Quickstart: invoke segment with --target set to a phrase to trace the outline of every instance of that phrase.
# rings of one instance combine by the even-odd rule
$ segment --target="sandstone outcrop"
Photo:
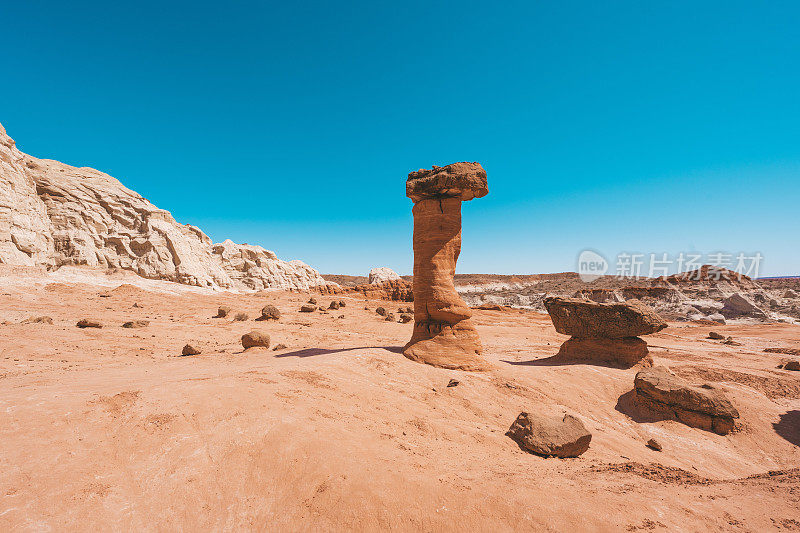
[[[733,429],[735,419],[739,419],[739,413],[722,392],[710,385],[694,386],[675,376],[663,367],[655,367],[637,372],[634,383],[636,400],[651,410],[668,416],[687,425],[724,435]]]
[[[130,270],[146,278],[166,280],[214,289],[257,290],[268,288],[305,290],[332,287],[318,272],[300,261],[281,261],[273,253],[258,246],[240,245],[228,240],[216,245],[197,227],[177,223],[170,213],[157,207],[107,174],[87,167],[76,168],[53,160],[40,159],[21,153],[0,125],[0,263],[53,268],[68,265]]]
[[[401,278],[398,274],[388,267],[378,267],[370,270],[368,278],[370,285],[380,285],[387,282],[400,280]]]
[[[461,202],[485,196],[488,192],[486,173],[480,164],[462,162],[410,173],[406,183],[406,194],[413,202],[414,230],[413,234],[414,266],[413,290],[415,323],[412,338],[404,348],[404,355],[413,360],[445,368],[468,370],[484,370],[488,365],[481,356],[482,348],[479,336],[470,319],[473,313],[456,291],[453,280],[461,245]]]
[[[627,337],[615,339],[599,338],[586,338],[572,337],[563,343],[559,349],[558,356],[566,361],[582,361],[629,367],[639,364],[644,367],[652,366],[652,360],[649,356],[647,342],[638,337]]]
[[[637,336],[658,332],[668,326],[654,311],[634,301],[625,303],[600,303],[579,298],[548,297],[543,301],[557,332],[573,336],[562,344],[557,356],[570,361],[584,361],[628,367],[638,364],[645,366],[652,366],[652,360],[649,356],[646,342]]]
[[[507,434],[522,447],[532,452],[546,457],[553,456],[562,458],[577,457],[588,450],[592,436],[580,419],[568,414],[556,417],[522,412],[512,424]]]

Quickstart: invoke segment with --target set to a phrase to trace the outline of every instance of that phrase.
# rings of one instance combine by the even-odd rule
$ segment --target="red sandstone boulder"
[[[522,412],[511,426],[507,434],[521,446],[534,453],[544,456],[554,456],[563,458],[579,456],[589,448],[592,436],[580,419],[568,414],[556,417]]]
[[[662,366],[639,371],[635,378],[634,385],[637,400],[650,409],[665,414],[687,425],[724,435],[730,432],[734,426],[734,420],[739,418],[739,413],[722,392],[710,385],[694,386],[675,376]]]
[[[268,334],[254,330],[244,334],[241,338],[242,345],[245,350],[250,348],[257,347],[269,348],[270,344],[270,337]]]

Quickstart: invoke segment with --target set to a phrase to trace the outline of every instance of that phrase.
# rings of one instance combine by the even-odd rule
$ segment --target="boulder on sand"
[[[102,324],[98,320],[88,319],[85,318],[78,321],[76,325],[79,328],[103,328]]]
[[[641,370],[635,377],[634,386],[636,398],[641,404],[653,411],[664,414],[687,425],[724,435],[730,432],[734,426],[734,420],[739,418],[739,413],[722,392],[710,385],[694,386],[672,374],[664,366]]]
[[[201,350],[194,346],[190,344],[186,344],[183,348],[182,351],[182,355],[185,356],[197,355],[201,353]]]
[[[226,306],[219,306],[217,315],[212,318],[224,318],[228,316],[231,312],[232,311],[230,307]]]
[[[562,458],[579,456],[589,448],[592,436],[580,419],[568,414],[561,416],[551,416],[521,412],[506,434],[527,450],[546,457],[553,456]]]
[[[305,304],[301,306],[300,311],[301,312],[308,313],[313,312],[317,309],[316,305],[310,304]]]
[[[268,348],[270,345],[270,336],[265,333],[253,330],[245,334],[241,338],[241,342],[244,349],[248,349],[254,347],[261,347]]]
[[[281,316],[280,310],[276,306],[269,304],[262,308],[261,312],[261,316],[254,320],[260,321],[271,320],[279,320]]]

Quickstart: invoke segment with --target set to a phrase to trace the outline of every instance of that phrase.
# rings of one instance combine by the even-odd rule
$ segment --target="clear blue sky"
[[[152,2],[132,2],[4,1],[0,7],[3,53],[0,71],[0,120],[24,152],[106,171],[183,222],[198,225],[216,241],[226,238],[265,246],[286,259],[299,258],[327,273],[365,274],[371,266],[389,266],[402,273],[411,272],[411,203],[403,193],[408,171],[463,160],[481,162],[489,174],[489,196],[464,204],[464,242],[459,272],[531,273],[573,270],[579,250],[589,247],[611,257],[621,252],[762,252],[762,275],[800,273],[800,2],[593,2]]]

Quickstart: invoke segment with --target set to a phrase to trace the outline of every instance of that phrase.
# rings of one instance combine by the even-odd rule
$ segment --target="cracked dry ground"
[[[738,430],[724,437],[666,420],[638,423],[617,402],[631,390],[636,370],[549,362],[566,337],[556,333],[546,315],[524,311],[477,311],[475,321],[493,369],[482,373],[447,371],[408,361],[398,351],[411,335],[412,324],[386,322],[373,311],[380,305],[393,312],[406,305],[344,297],[347,307],[327,313],[298,313],[308,294],[274,293],[247,295],[148,292],[128,285],[112,290],[83,285],[53,285],[3,288],[0,298],[0,448],[0,526],[1,530],[174,529],[371,530],[663,530],[759,531],[800,529],[800,375],[775,368],[787,356],[763,352],[764,347],[800,347],[800,328],[785,324],[723,326],[715,329],[743,344],[735,347],[706,339],[709,327],[677,324],[647,339],[656,364],[667,365],[684,378],[721,387],[741,413]],[[504,434],[520,410],[574,413],[594,435],[590,449],[578,459],[546,459],[524,452]],[[240,336],[251,329],[264,330],[287,349],[241,349]],[[284,314],[279,322],[253,322],[264,304],[273,302]],[[211,318],[220,304],[251,316],[247,322]],[[101,320],[103,329],[77,329],[74,323],[85,317]],[[49,314],[55,323],[19,324],[24,318]],[[202,349],[201,356],[179,357],[187,341]],[[120,328],[128,320],[150,320],[145,328]],[[660,454],[644,446],[654,436],[664,447]],[[323,305],[332,298],[315,295]],[[461,384],[446,387],[452,377]]]

